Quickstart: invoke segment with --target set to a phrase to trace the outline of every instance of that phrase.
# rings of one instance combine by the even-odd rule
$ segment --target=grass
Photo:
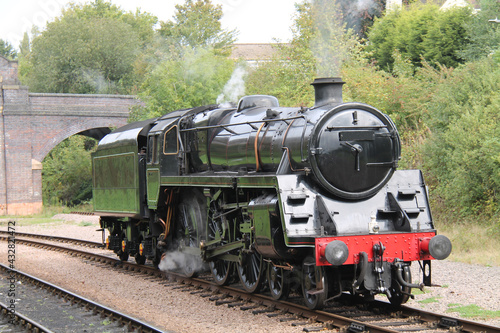
[[[490,226],[480,223],[465,222],[452,224],[447,223],[442,225],[437,226],[438,232],[448,237],[452,243],[452,252],[449,259],[453,261],[488,266],[500,266],[500,249],[498,245],[500,242],[500,226]]]
[[[447,312],[458,312],[462,317],[469,318],[474,318],[491,319],[500,318],[500,310],[487,310],[480,307],[474,304],[463,306],[461,304],[451,303],[453,304],[448,304],[448,308]]]
[[[412,294],[417,295],[421,295],[426,293],[426,289],[422,290],[415,288],[412,289]]]
[[[440,301],[438,300],[442,297],[439,296],[435,296],[437,297],[432,297],[422,300],[418,301],[418,303],[423,304],[435,303],[439,303]]]
[[[4,220],[16,220],[31,219],[49,219],[58,214],[63,214],[70,213],[71,209],[67,207],[61,206],[47,206],[49,207],[44,206],[42,212],[38,214],[33,215],[17,216],[2,216],[1,219]]]
[[[29,217],[13,217],[0,221],[0,226],[3,227],[7,227],[8,223],[8,221],[15,221],[17,226],[21,225],[22,226],[34,225],[41,224],[52,224],[61,223],[62,221],[63,220],[54,219],[46,217],[37,217],[36,215]]]
[[[84,227],[88,226],[92,226],[94,224],[91,222],[86,221],[88,222],[85,221],[80,222],[78,225]]]
[[[88,212],[92,211],[92,206],[87,204],[80,206],[75,207],[55,206],[44,206],[42,212],[38,214],[33,215],[21,216],[0,216],[0,228],[7,227],[9,221],[15,221],[17,226],[25,226],[43,224],[58,224],[64,221],[57,219],[53,219],[52,217],[59,214],[68,214],[74,211],[84,212]],[[85,222],[80,222],[78,226],[89,226],[93,223]]]

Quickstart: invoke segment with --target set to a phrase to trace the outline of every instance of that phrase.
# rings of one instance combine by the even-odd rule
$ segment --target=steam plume
[[[187,271],[201,272],[205,269],[205,265],[201,259],[201,258],[178,251],[174,251],[172,252],[167,252],[163,257],[161,261],[158,266],[160,270],[165,271],[180,271],[183,269],[187,269]]]
[[[245,91],[245,83],[244,79],[247,73],[246,69],[242,65],[238,65],[234,70],[230,78],[223,88],[223,92],[219,95],[217,99],[217,103],[220,104],[226,102],[233,102],[237,101],[240,97],[244,95]]]
[[[343,63],[349,59],[350,51],[357,43],[354,32],[347,29],[347,18],[355,16],[360,12],[365,11],[375,5],[373,0],[355,0],[349,7],[349,13],[343,13],[339,1],[325,0],[313,0],[311,9],[314,26],[315,35],[311,42],[311,48],[317,60],[317,74],[321,77],[327,77],[340,76],[340,70]]]

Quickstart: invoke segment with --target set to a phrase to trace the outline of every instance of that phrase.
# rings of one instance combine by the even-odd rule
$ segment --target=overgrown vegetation
[[[356,14],[346,12],[349,1],[314,0],[298,3],[290,45],[278,44],[274,59],[246,73],[246,94],[269,94],[277,96],[283,106],[313,105],[313,90],[309,85],[317,75],[340,75],[347,83],[344,87],[344,101],[358,101],[370,104],[390,115],[397,125],[403,141],[403,156],[400,167],[424,169],[437,228],[451,237],[455,247],[453,258],[468,261],[468,253],[485,247],[490,254],[499,251],[494,245],[489,251],[486,239],[495,244],[500,240],[499,202],[500,178],[500,49],[500,27],[489,21],[500,13],[500,3],[495,0],[482,0],[479,13],[468,7],[442,10],[430,1],[425,5],[406,0],[404,8],[384,14],[380,1],[373,10],[363,9]],[[22,83],[30,86],[30,91],[97,93],[138,93],[146,106],[132,111],[132,121],[154,117],[179,109],[214,103],[238,63],[227,57],[237,34],[221,28],[222,7],[207,0],[188,0],[178,6],[172,21],[160,22],[160,28],[155,30],[156,17],[148,13],[128,13],[104,0],[96,0],[84,5],[72,5],[30,41],[26,35],[17,54]],[[44,202],[73,204],[86,200],[90,182],[89,152],[78,139],[70,139],[51,152],[44,162]],[[1,54],[15,57],[11,46],[2,41]],[[500,265],[499,259],[484,253],[485,264]],[[480,237],[478,244],[472,233]],[[96,76],[102,84],[96,84]]]
[[[85,5],[70,4],[68,9],[64,10],[62,15],[49,23],[44,31],[35,34],[28,47],[23,47],[19,56],[24,62],[22,66],[29,66],[29,71],[22,71],[24,83],[30,86],[30,90],[36,92],[81,93],[131,93],[142,78],[136,67],[140,68],[140,55],[146,46],[151,43],[154,35],[153,27],[158,19],[151,14],[138,11],[134,14],[125,12],[118,7],[102,0],[98,0]]]
[[[10,43],[0,39],[0,56],[2,56],[8,59],[13,60],[11,59],[16,59],[17,55],[17,51],[14,48]]]
[[[185,4],[176,6],[176,12],[172,20],[165,22],[161,22],[161,26],[157,33],[155,42],[145,54],[149,62],[146,70],[145,79],[140,87],[139,96],[147,105],[143,108],[137,108],[132,112],[131,120],[141,120],[160,116],[175,110],[209,104],[214,104],[218,96],[222,91],[225,84],[229,79],[235,66],[235,62],[227,58],[231,51],[231,46],[235,41],[236,32],[223,29],[220,22],[222,15],[222,5],[213,5],[210,0],[186,0]]]
[[[499,209],[498,197],[500,188],[500,72],[499,64],[489,57],[465,65],[455,70],[443,80],[434,86],[435,92],[430,101],[426,123],[432,131],[424,147],[425,162],[423,166],[434,178],[432,184],[437,195],[446,202],[445,214],[456,212],[463,216],[498,217]]]
[[[51,205],[60,204],[68,206],[72,206],[86,203],[92,198],[91,153],[95,148],[97,142],[93,139],[77,135],[69,138],[62,142],[47,155],[44,160],[43,165],[42,184],[43,182],[43,199],[45,204]]]
[[[468,7],[454,7],[442,11],[439,6],[432,4],[413,3],[408,9],[395,10],[390,12],[381,19],[376,20],[368,36],[370,42],[367,48],[368,55],[373,58],[381,69],[392,71],[394,63],[394,50],[398,50],[404,58],[408,58],[413,66],[420,67],[423,59],[433,64],[440,64],[454,67],[462,63],[457,51],[465,46],[468,42],[466,30],[466,25],[472,16],[472,9]]]
[[[500,160],[499,94],[500,90],[498,44],[484,43],[474,46],[471,41],[478,30],[490,32],[494,40],[498,33],[484,17],[481,27],[470,8],[457,8],[444,11],[432,4],[408,6],[378,19],[368,34],[369,46],[361,42],[349,45],[349,58],[344,61],[341,70],[342,77],[347,83],[344,89],[344,101],[361,101],[375,106],[390,115],[397,125],[402,137],[403,151],[402,167],[424,169],[429,186],[438,228],[448,224],[452,226],[462,221],[465,225],[480,224],[484,230],[497,230],[500,226],[499,216]],[[316,38],[325,36],[314,25],[312,6],[320,1],[299,5],[291,48],[281,46],[274,61],[258,68],[250,77],[249,89],[254,92],[274,94],[287,101],[289,105],[311,104],[313,90],[306,87],[317,76],[318,62],[309,43]],[[466,51],[481,55],[477,60],[467,62],[461,55]],[[497,231],[486,236],[498,241],[500,237]],[[486,1],[490,12],[495,5],[490,1]],[[499,11],[500,5],[497,1],[495,9]],[[261,84],[264,78],[270,78],[266,83]]]

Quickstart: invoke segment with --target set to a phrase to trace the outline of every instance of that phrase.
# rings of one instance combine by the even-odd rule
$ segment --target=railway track
[[[40,324],[37,322],[18,312],[13,312],[11,308],[7,304],[0,302],[0,326],[2,332],[25,332],[48,333],[53,333],[53,331]]]
[[[203,278],[188,278],[178,274],[162,272],[149,265],[140,265],[130,262],[122,262],[117,259],[81,250],[22,238],[16,232],[16,243],[39,247],[52,250],[65,252],[72,255],[81,257],[92,262],[104,263],[114,268],[119,267],[123,270],[147,275],[153,277],[166,286],[194,294],[198,294],[202,297],[207,297],[217,305],[224,305],[230,307],[238,307],[244,311],[251,311],[255,314],[263,314],[294,325],[303,327],[303,331],[310,332],[330,329],[345,332],[450,332],[477,332],[500,333],[500,327],[493,326],[462,319],[450,317],[406,306],[394,308],[387,302],[376,301],[362,304],[356,304],[351,297],[347,296],[321,311],[313,311],[300,304],[302,298],[298,295],[289,301],[277,301],[264,294],[248,294],[234,286],[225,287],[217,285],[213,282]],[[63,238],[57,241],[68,243],[72,240]],[[7,236],[0,236],[0,240],[6,240]],[[22,236],[29,237],[29,233]],[[44,236],[52,240],[50,236]]]
[[[15,237],[23,237],[39,239],[59,242],[63,243],[74,244],[87,247],[96,248],[105,248],[104,242],[97,242],[79,239],[48,235],[38,234],[23,233],[19,232],[15,232]],[[4,230],[0,230],[0,235],[8,235],[12,233]]]
[[[5,305],[5,315],[11,317],[10,321],[20,324],[31,332],[78,332],[82,331],[131,332],[145,332],[158,333],[163,331],[128,315],[124,314],[35,277],[20,271],[11,269],[7,266],[0,264],[0,286],[12,290],[14,307]]]

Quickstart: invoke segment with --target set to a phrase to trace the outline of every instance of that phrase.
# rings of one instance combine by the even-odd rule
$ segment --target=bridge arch
[[[62,126],[61,130],[54,133],[52,137],[45,139],[40,145],[34,144],[33,149],[33,159],[42,162],[46,155],[60,143],[71,136],[79,134],[94,138],[94,139],[99,140],[107,134],[114,128],[120,127],[126,124],[126,119],[112,119],[106,120],[102,118],[94,118],[90,117],[84,120],[78,119],[70,119],[76,117],[69,117],[61,121],[61,124],[68,123],[67,128],[66,126]]]
[[[112,129],[126,124],[131,107],[141,103],[135,96],[121,95],[97,95],[30,93],[28,87],[20,85],[17,74],[17,62],[8,60],[0,55],[0,215],[26,215],[42,212],[42,166],[41,162],[54,147],[65,139],[76,134],[81,134],[100,139]]]

